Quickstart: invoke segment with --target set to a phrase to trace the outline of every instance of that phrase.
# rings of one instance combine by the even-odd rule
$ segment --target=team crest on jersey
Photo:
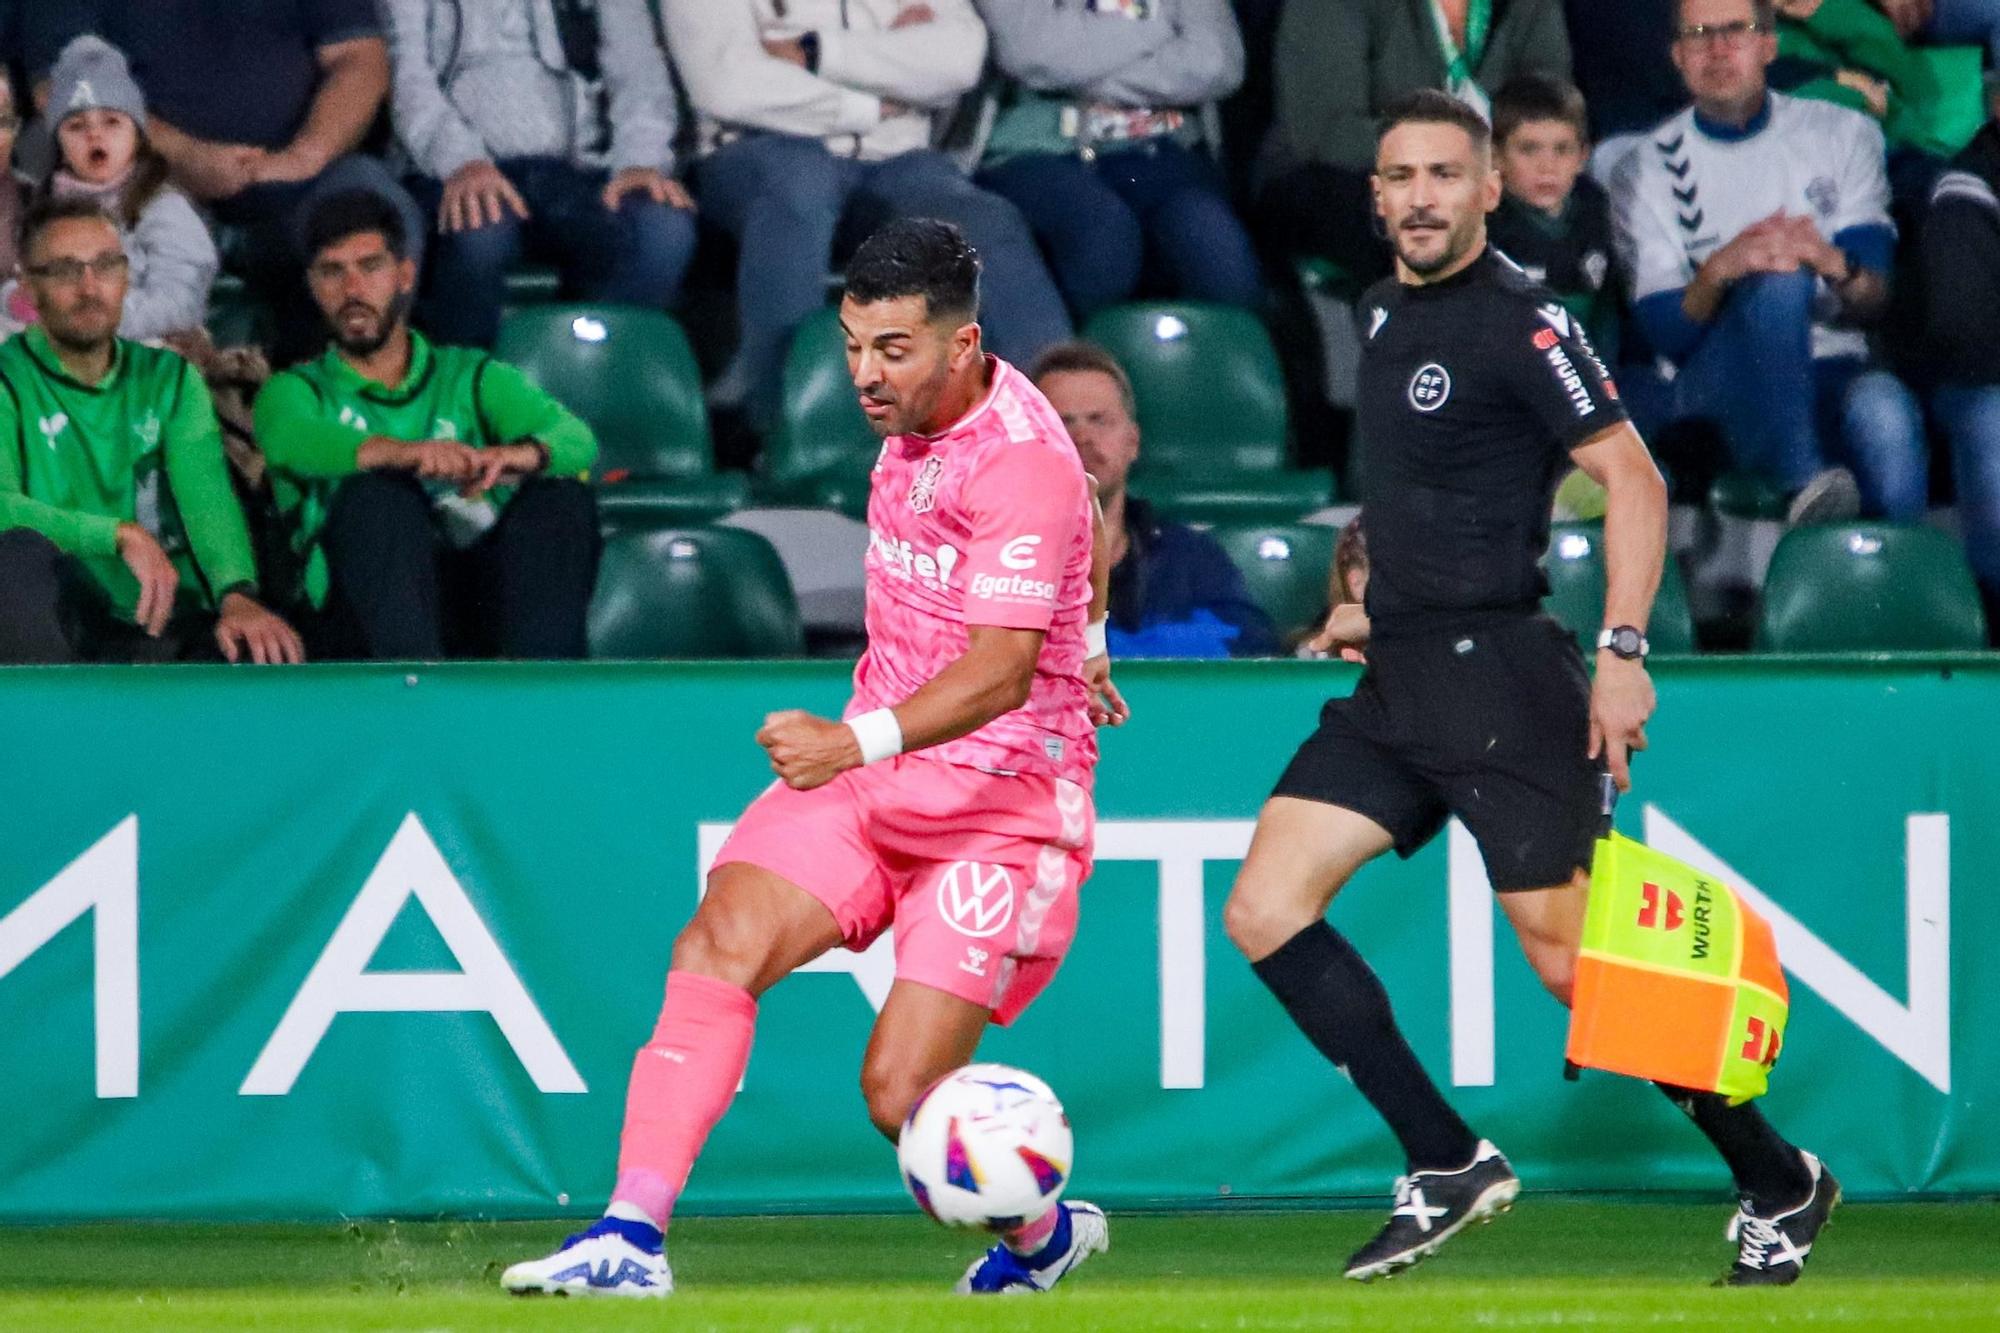
[[[1414,374],[1407,388],[1407,398],[1411,406],[1419,412],[1432,412],[1443,406],[1449,398],[1451,387],[1451,378],[1447,370],[1434,361],[1421,366]]]
[[[1821,217],[1831,217],[1839,206],[1839,186],[1832,176],[1820,176],[1811,181],[1805,188],[1806,197]]]
[[[1580,266],[1592,292],[1601,290],[1609,274],[1609,258],[1603,250],[1593,249],[1583,255]]]
[[[911,486],[908,497],[913,512],[920,514],[929,512],[934,508],[937,485],[944,464],[941,457],[934,455],[925,460],[918,470]]]
[[[38,418],[37,424],[40,431],[44,436],[46,445],[53,450],[57,445],[57,438],[70,422],[66,412],[59,411],[51,415]]]
[[[161,430],[161,423],[156,412],[149,409],[143,419],[131,427],[145,450],[151,450],[159,444]]]

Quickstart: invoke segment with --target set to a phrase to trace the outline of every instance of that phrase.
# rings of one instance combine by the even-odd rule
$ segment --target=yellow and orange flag
[[[1612,833],[1596,845],[1586,920],[1573,992],[1567,1059],[1573,1064],[1723,1094],[1734,1104],[1762,1095],[1780,1052],[1788,1013],[1788,990],[1769,925],[1726,885],[1634,840]]]

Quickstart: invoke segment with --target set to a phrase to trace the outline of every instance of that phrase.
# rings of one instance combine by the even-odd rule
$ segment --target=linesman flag
[[[1735,1105],[1763,1094],[1780,1051],[1788,1013],[1788,992],[1770,927],[1727,886],[1674,859],[1614,832],[1596,845],[1586,920],[1574,986],[1567,1059],[1577,1065],[1723,1094]]]

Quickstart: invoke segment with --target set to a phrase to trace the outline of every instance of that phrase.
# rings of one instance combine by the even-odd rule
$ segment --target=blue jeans
[[[1932,17],[1921,36],[1933,43],[1976,43],[1986,47],[1989,64],[2000,65],[2000,0],[1935,0]]]
[[[2000,385],[1940,385],[1932,396],[1932,408],[1951,450],[1959,513],[1969,560],[1989,599],[2000,599]]]
[[[507,212],[501,221],[434,238],[421,322],[437,341],[490,348],[497,338],[506,294],[505,275],[527,253],[557,265],[566,297],[664,309],[677,303],[697,237],[694,215],[640,194],[627,195],[615,211],[605,209],[600,197],[610,175],[551,158],[517,158],[496,164],[528,205],[526,220]],[[434,224],[443,190],[442,182],[425,179],[412,183],[420,204]]]
[[[1034,154],[1016,157],[981,172],[979,182],[1013,202],[1026,217],[1074,314],[1080,322],[1104,307],[1126,300],[1139,286],[1148,248],[1175,294],[1188,298],[1255,308],[1261,297],[1261,276],[1249,234],[1230,206],[1221,173],[1207,157],[1168,139],[1101,153],[1090,163],[1073,154]]]
[[[1758,274],[1738,282],[1689,358],[1669,385],[1632,375],[1628,398],[1642,430],[1652,431],[1677,420],[1702,417],[1717,422],[1734,464],[1769,477],[1788,491],[1796,491],[1833,462],[1844,463],[1854,471],[1867,513],[1908,523],[1923,518],[1928,498],[1927,454],[1920,407],[1911,391],[1891,373],[1858,358],[1813,358],[1809,342],[1816,282],[1809,274]]]
[[[770,134],[749,135],[714,151],[696,168],[706,214],[735,236],[739,245],[737,297],[742,342],[728,379],[742,385],[749,424],[762,432],[775,424],[782,393],[782,369],[792,330],[825,301],[825,278],[838,235],[858,238],[898,216],[932,216],[958,224],[983,259],[982,322],[992,350],[1022,364],[1072,333],[1069,318],[1020,212],[1005,199],[976,187],[947,156],[926,149],[871,163],[834,155],[817,140]]]

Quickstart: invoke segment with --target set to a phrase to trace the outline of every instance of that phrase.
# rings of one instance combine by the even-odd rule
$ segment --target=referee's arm
[[[1592,435],[1570,452],[1574,462],[1607,490],[1604,542],[1608,578],[1603,626],[1646,626],[1664,566],[1667,531],[1667,494],[1664,482],[1638,432],[1626,421]],[[1645,724],[1653,712],[1656,697],[1643,660],[1625,660],[1604,648],[1598,652],[1590,705],[1589,755],[1594,759],[1601,751],[1620,790],[1630,790],[1629,753],[1646,748]]]
[[[1666,485],[1641,438],[1630,422],[1620,422],[1588,438],[1570,453],[1575,464],[1607,490],[1603,540],[1607,570],[1607,587],[1603,626],[1645,626],[1658,588],[1665,560],[1668,509]]]

